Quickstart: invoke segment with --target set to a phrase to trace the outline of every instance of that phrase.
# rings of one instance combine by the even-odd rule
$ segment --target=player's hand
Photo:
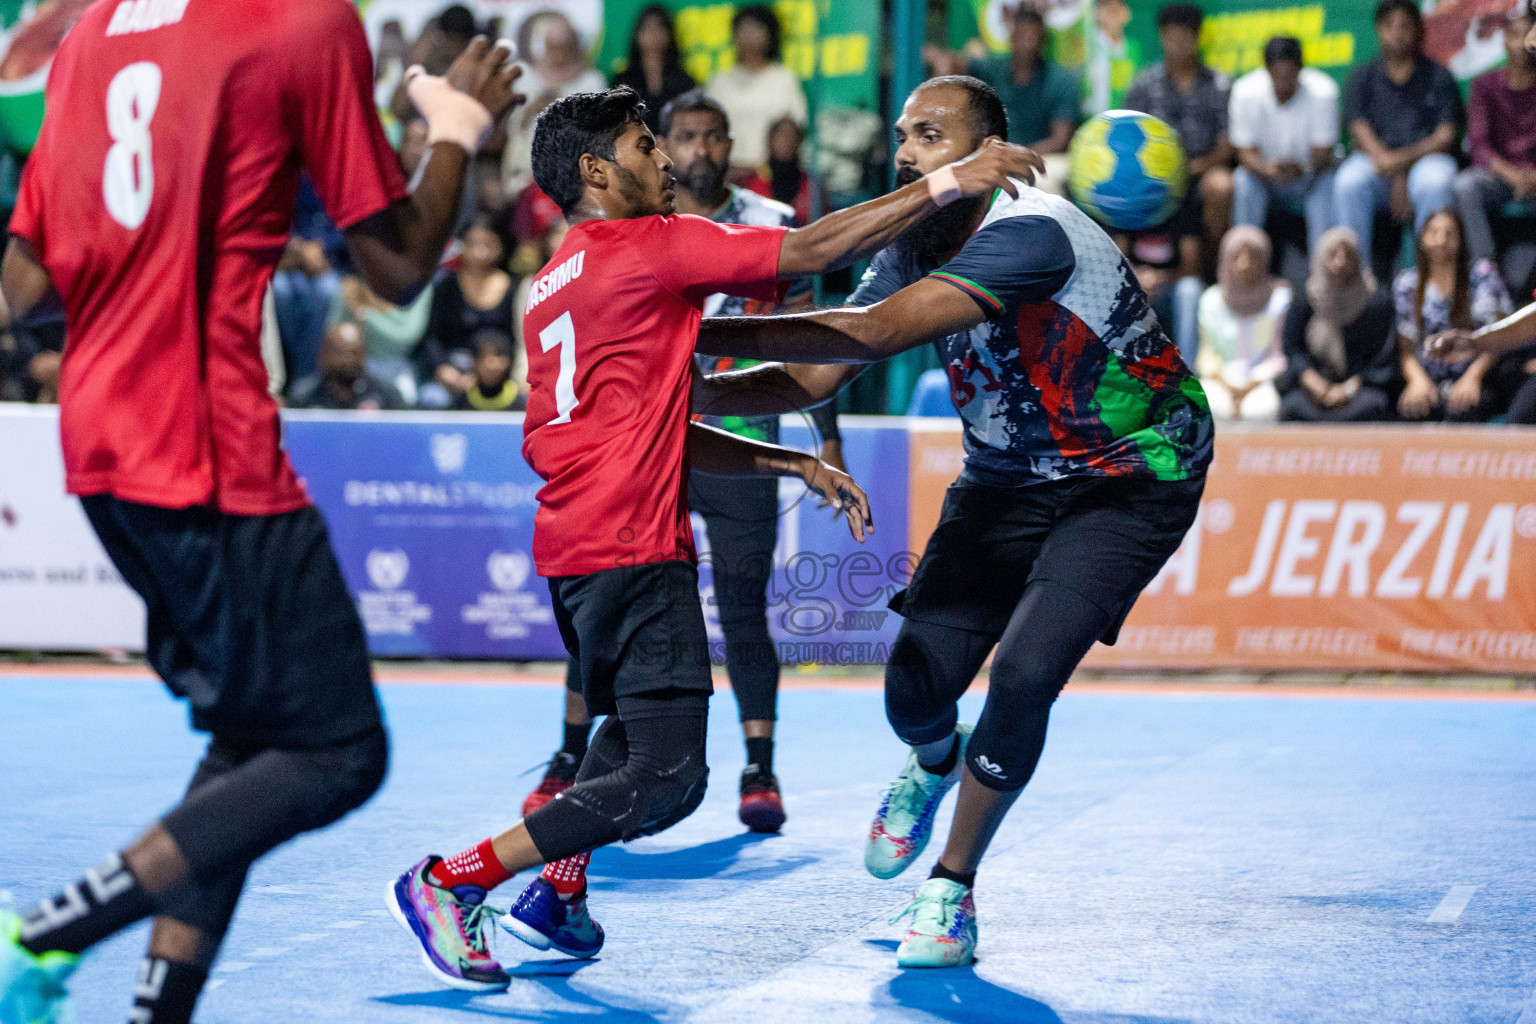
[[[492,44],[486,36],[476,36],[449,68],[445,77],[451,87],[472,97],[482,104],[490,114],[494,125],[509,111],[525,101],[526,97],[513,91],[513,85],[521,74],[521,68],[511,62],[511,52],[505,41]]]
[[[840,514],[846,514],[851,534],[856,541],[863,543],[868,533],[873,533],[873,523],[867,496],[848,474],[814,458],[808,458],[802,476],[809,489],[825,499]]]
[[[950,165],[962,194],[967,197],[986,195],[999,187],[1012,197],[1017,198],[1018,190],[1011,179],[1019,179],[1033,185],[1037,175],[1045,172],[1045,160],[1032,149],[990,138],[976,151],[964,159]]]
[[[1472,359],[1479,354],[1472,332],[1464,329],[1454,329],[1431,337],[1426,344],[1426,349],[1429,354],[1445,362],[1458,363]]]
[[[847,473],[847,467],[843,457],[840,440],[828,440],[823,442],[822,449],[820,455],[822,461],[840,472]],[[823,496],[820,500],[818,507],[823,508],[830,507],[832,503],[830,498]]]

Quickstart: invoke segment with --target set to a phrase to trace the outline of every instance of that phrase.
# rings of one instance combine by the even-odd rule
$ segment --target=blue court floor
[[[324,833],[299,839],[258,866],[198,1016],[201,1022],[647,1021],[792,1022],[924,1021],[1099,1024],[1302,1022],[1536,1023],[1536,702],[1084,692],[1061,699],[1041,770],[1001,832],[977,883],[981,941],[974,969],[900,973],[892,963],[897,930],[885,922],[938,854],[937,841],[909,877],[881,883],[863,873],[860,844],[879,788],[902,760],[875,689],[791,689],[783,695],[778,766],[791,819],[782,837],[747,837],[734,819],[735,776],[743,761],[729,692],[717,696],[710,743],[716,783],[700,812],[669,833],[594,857],[592,907],[610,935],[602,958],[581,964],[498,941],[515,979],[508,994],[478,997],[436,988],[379,898],[388,879],[427,852],[451,853],[511,823],[535,775],[523,774],[555,745],[561,693],[555,686],[387,685],[383,690],[396,745],[389,783],[370,805]],[[171,803],[201,748],[176,704],[148,680],[0,674],[0,886],[25,905],[75,877]],[[80,1022],[123,1022],[144,925],[96,950],[75,977]]]

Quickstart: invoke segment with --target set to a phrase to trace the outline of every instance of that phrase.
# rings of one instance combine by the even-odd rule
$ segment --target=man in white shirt
[[[1333,194],[1335,148],[1340,134],[1338,85],[1326,74],[1303,66],[1301,42],[1293,37],[1275,37],[1265,47],[1265,66],[1242,77],[1231,87],[1229,133],[1241,163],[1234,176],[1233,224],[1264,227],[1271,199],[1304,203],[1310,249],[1315,250],[1320,237],[1337,223]]]

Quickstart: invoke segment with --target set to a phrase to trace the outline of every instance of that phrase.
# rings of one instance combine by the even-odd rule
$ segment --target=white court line
[[[248,952],[248,956],[259,958],[272,958],[277,957],[292,951],[290,947],[264,947]]]
[[[326,927],[333,930],[341,930],[352,929],[364,926],[366,922],[354,920],[348,920],[346,921],[332,922]]]
[[[330,937],[327,933],[321,932],[309,932],[290,937],[289,941],[296,944],[313,942]]]
[[[1478,887],[1471,885],[1454,885],[1427,918],[1427,923],[1441,925],[1455,925],[1462,915]]]
[[[227,979],[215,979],[208,982],[205,986],[204,991],[212,991],[224,985]]]
[[[254,966],[254,964],[247,962],[232,961],[220,963],[214,969],[220,972],[233,973],[246,970]]]

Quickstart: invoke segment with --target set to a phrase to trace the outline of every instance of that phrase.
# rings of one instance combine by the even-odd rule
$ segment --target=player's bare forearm
[[[896,240],[902,233],[939,208],[934,198],[939,175],[952,174],[959,196],[981,196],[1000,188],[1012,196],[1018,193],[1010,178],[1032,183],[1036,174],[1044,172],[1044,161],[1031,150],[992,138],[968,157],[886,195],[828,215],[806,227],[791,230],[782,241],[778,267],[779,276],[787,278],[824,273],[878,252]]]
[[[804,452],[750,440],[698,423],[689,423],[688,453],[691,470],[713,475],[763,477],[797,477],[805,481],[810,490],[826,499],[840,515],[846,514],[853,539],[862,543],[867,533],[874,531],[867,497],[847,473]]]
[[[764,363],[747,369],[729,371],[696,378],[692,398],[693,411],[704,415],[727,416],[754,416],[783,414],[816,407],[832,399],[840,389],[863,371],[865,364],[845,364],[827,365]]]
[[[690,423],[688,439],[689,466],[691,470],[711,475],[739,477],[804,477],[815,458],[809,454],[780,446],[755,441],[700,423]]]
[[[419,173],[419,180],[411,195],[379,214],[364,221],[346,232],[350,250],[372,291],[400,305],[410,302],[433,278],[459,217],[469,156],[460,145],[440,141],[429,148]]]
[[[46,269],[36,257],[29,242],[19,237],[12,235],[0,268],[0,294],[4,298],[6,319],[13,322],[25,323],[42,319],[53,319],[63,314],[61,300]]]
[[[1482,354],[1501,355],[1536,343],[1536,304],[1530,304],[1508,317],[1472,333],[1473,344]]]
[[[507,46],[478,35],[441,78],[426,76],[419,67],[408,70],[406,80],[413,101],[427,121],[429,145],[411,195],[347,230],[347,239],[355,261],[374,292],[398,304],[410,301],[432,280],[459,217],[466,177],[473,151],[498,121],[525,99],[512,90],[521,70],[509,64],[510,54]]]
[[[874,362],[939,338],[975,327],[985,319],[976,303],[959,289],[928,277],[904,288],[883,301],[862,309],[835,309],[793,316],[744,318],[709,318],[701,324],[697,350],[704,354],[757,359],[766,362],[837,364]]]

